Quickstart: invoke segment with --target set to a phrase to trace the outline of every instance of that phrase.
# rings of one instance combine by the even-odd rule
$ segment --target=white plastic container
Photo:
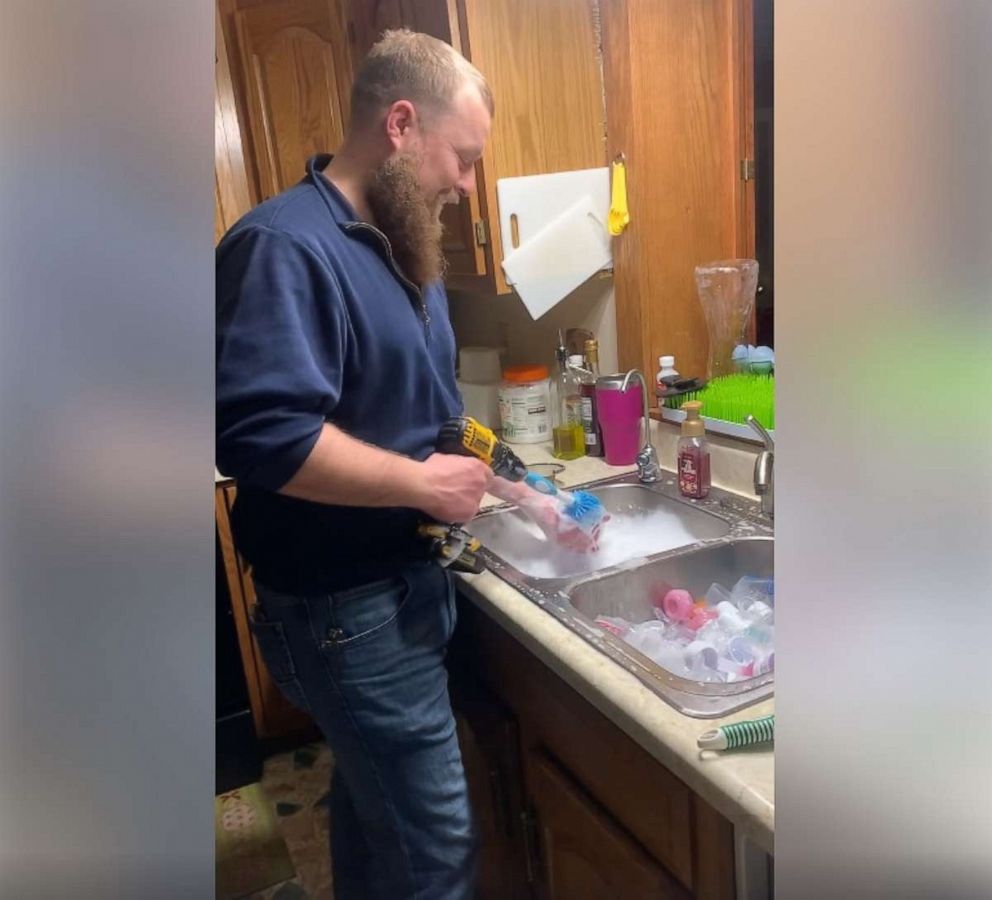
[[[459,353],[459,381],[475,384],[498,384],[501,376],[500,349],[492,347],[472,346],[460,348]]]
[[[656,385],[660,387],[666,387],[668,384],[678,380],[679,374],[674,367],[675,365],[675,356],[659,356],[659,369],[655,377]]]
[[[551,440],[551,405],[549,373],[546,366],[518,366],[505,369],[499,391],[500,416],[502,427],[502,437],[509,443],[527,444],[544,442]]]
[[[462,397],[464,406],[464,414],[474,418],[487,427],[494,430],[500,428],[501,422],[499,399],[499,382],[488,384],[477,384],[458,380],[457,385]]]

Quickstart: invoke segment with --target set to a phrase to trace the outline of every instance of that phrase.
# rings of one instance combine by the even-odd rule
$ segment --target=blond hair
[[[370,124],[396,101],[407,100],[415,104],[422,115],[428,116],[448,111],[457,92],[467,81],[475,84],[490,114],[494,114],[494,103],[491,91],[482,74],[449,44],[428,35],[404,29],[386,31],[370,51],[359,67],[351,92],[351,117],[353,126],[361,128]]]

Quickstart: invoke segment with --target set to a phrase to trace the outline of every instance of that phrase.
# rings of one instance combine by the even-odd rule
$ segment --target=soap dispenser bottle
[[[687,401],[680,406],[686,415],[681,427],[681,434],[677,446],[677,473],[679,490],[683,496],[694,499],[701,499],[707,496],[711,486],[710,463],[710,452],[705,436],[705,427],[700,417],[700,411],[703,404],[699,401]]]

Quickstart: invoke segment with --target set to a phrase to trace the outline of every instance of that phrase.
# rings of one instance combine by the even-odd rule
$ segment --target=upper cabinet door
[[[306,159],[319,152],[334,152],[342,141],[348,116],[352,62],[347,38],[348,26],[341,6],[328,0],[274,0],[235,11],[241,69],[262,198],[266,199],[297,183],[303,175]]]
[[[496,109],[492,130],[483,158],[484,182],[484,209],[488,212],[496,288],[500,293],[508,291],[500,264],[511,248],[503,248],[499,228],[496,182],[502,178],[599,167],[606,164],[606,125],[598,27],[598,4],[593,0],[458,0],[463,23],[463,51],[485,75],[493,91]]]
[[[496,115],[487,154],[500,178],[596,167],[605,165],[605,113],[594,0],[463,0],[469,57],[489,80],[495,97]]]
[[[753,216],[746,201],[751,187],[742,178],[742,160],[749,158],[748,91],[745,78],[750,50],[744,29],[751,0],[615,0],[602,4],[603,49],[610,152],[626,154],[630,227],[613,242],[620,369],[635,367],[651,373],[660,355],[674,354],[679,372],[693,376],[706,374],[708,331],[696,289],[694,270],[698,264],[753,254]]]

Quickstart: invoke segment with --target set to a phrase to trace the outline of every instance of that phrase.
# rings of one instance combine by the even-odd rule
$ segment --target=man
[[[442,658],[454,626],[454,591],[449,574],[428,558],[415,526],[426,519],[462,523],[473,516],[493,476],[483,462],[432,452],[439,425],[462,409],[454,374],[455,345],[441,283],[440,210],[475,189],[474,168],[489,132],[494,101],[481,74],[450,47],[425,35],[393,30],[374,46],[355,78],[349,132],[337,155],[312,158],[302,182],[251,211],[224,237],[217,251],[217,454],[220,471],[239,480],[232,521],[239,550],[252,565],[258,599],[253,629],[274,680],[292,701],[311,712],[330,744],[336,761],[331,793],[333,872],[336,898],[470,898],[473,892],[473,834]]]

